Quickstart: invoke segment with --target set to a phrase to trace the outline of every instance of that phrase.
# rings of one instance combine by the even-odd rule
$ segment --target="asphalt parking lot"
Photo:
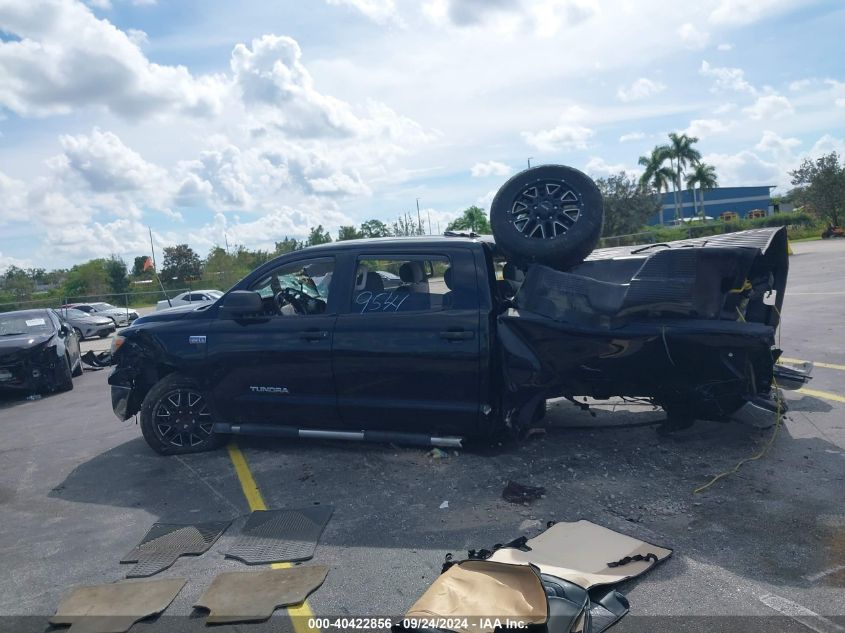
[[[631,613],[615,630],[723,630],[724,617],[760,616],[744,620],[744,630],[844,631],[845,627],[845,356],[841,327],[845,304],[845,241],[796,243],[783,313],[782,346],[788,358],[819,362],[807,391],[786,393],[791,407],[768,454],[695,496],[693,490],[765,445],[773,431],[735,424],[701,423],[667,438],[654,432],[662,413],[647,406],[603,405],[593,418],[564,401],[550,405],[548,432],[515,444],[471,447],[435,460],[424,449],[323,441],[239,440],[237,447],[187,457],[159,457],[146,446],[134,422],[119,423],[111,411],[105,371],[85,372],[71,392],[29,401],[0,399],[0,615],[3,629],[43,631],[62,596],[74,586],[122,580],[127,567],[117,564],[154,522],[237,521],[203,557],[183,557],[159,576],[187,578],[189,582],[162,618],[134,626],[133,631],[202,630],[204,619],[192,614],[192,605],[219,571],[246,568],[222,556],[250,509],[263,501],[267,508],[300,507],[318,503],[335,507],[312,562],[331,568],[325,584],[309,598],[307,609],[320,616],[401,616],[437,575],[446,552],[459,553],[539,532],[548,520],[571,521],[582,518],[675,550],[673,557],[641,578],[620,588],[631,601]],[[500,496],[507,479],[547,488],[545,497],[528,506],[509,504]],[[279,610],[269,624],[220,627],[219,631],[303,630],[304,623]],[[106,347],[109,341],[91,341],[85,347]]]

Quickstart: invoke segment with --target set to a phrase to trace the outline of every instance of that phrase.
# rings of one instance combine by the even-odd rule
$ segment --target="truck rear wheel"
[[[491,204],[491,227],[497,244],[511,261],[522,266],[536,262],[563,270],[578,264],[594,249],[600,237],[603,223],[603,203],[601,194],[594,182],[585,174],[571,167],[560,165],[544,165],[526,170],[513,176],[498,191]]]
[[[227,436],[213,432],[214,418],[211,407],[205,393],[193,379],[178,373],[173,373],[164,377],[152,387],[145,397],[140,410],[140,426],[144,438],[153,450],[163,455],[170,455],[201,452],[218,448],[226,442]]]

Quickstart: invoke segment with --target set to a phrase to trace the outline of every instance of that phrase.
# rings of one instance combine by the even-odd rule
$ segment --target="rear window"
[[[449,258],[441,255],[401,256],[386,255],[358,259],[356,276],[350,308],[351,312],[364,314],[377,313],[434,311],[451,308],[451,263]]]

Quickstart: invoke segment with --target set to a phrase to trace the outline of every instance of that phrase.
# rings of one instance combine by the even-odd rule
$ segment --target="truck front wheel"
[[[214,418],[211,405],[205,393],[193,379],[178,373],[174,373],[166,376],[154,385],[147,394],[142,404],[140,414],[140,425],[143,436],[152,449],[163,455],[193,453],[216,449],[225,443],[227,437],[213,431]]]

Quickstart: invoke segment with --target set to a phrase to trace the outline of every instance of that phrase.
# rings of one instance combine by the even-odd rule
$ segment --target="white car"
[[[211,289],[209,290],[194,290],[182,293],[170,299],[170,303],[166,300],[158,301],[155,307],[157,311],[166,309],[173,307],[194,304],[199,304],[213,302],[223,296],[223,292],[217,290]]]

